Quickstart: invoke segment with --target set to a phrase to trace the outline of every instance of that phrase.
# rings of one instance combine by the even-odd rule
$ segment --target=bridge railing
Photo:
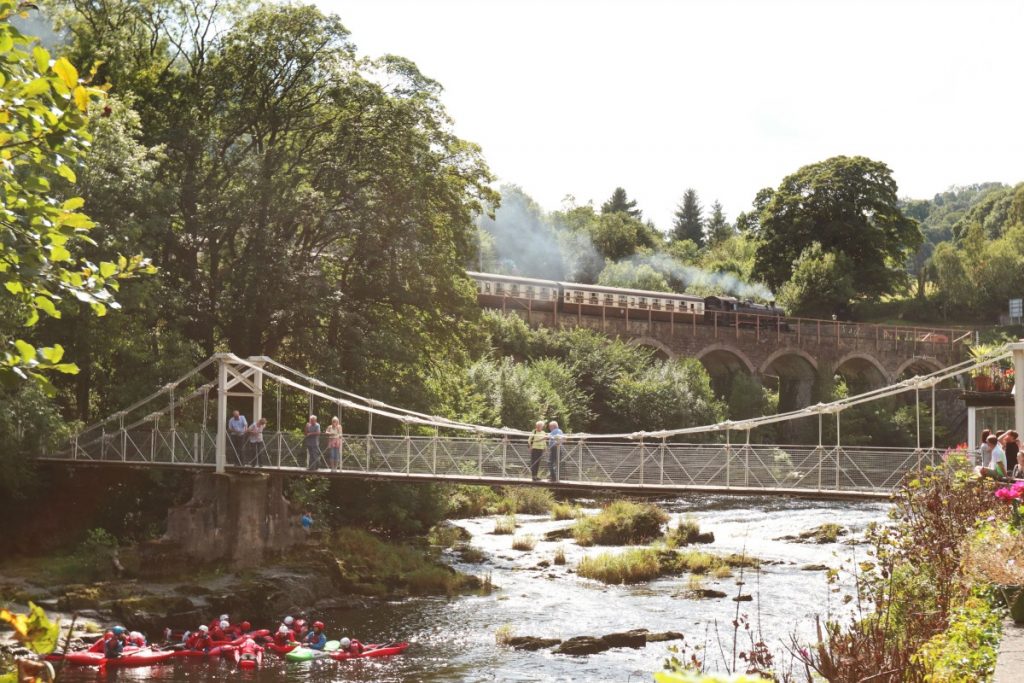
[[[619,441],[613,442],[570,441],[561,446],[557,476],[564,482],[593,486],[672,488],[732,488],[889,493],[909,471],[937,462],[941,456],[937,450],[826,445],[700,444]],[[456,437],[346,435],[337,468],[345,472],[388,477],[425,477],[458,480],[518,481],[531,478],[528,444],[518,439]],[[207,431],[148,429],[111,432],[46,456],[48,460],[215,467],[215,435]],[[228,466],[272,470],[328,470],[330,465],[326,437],[313,448],[312,459],[301,434],[283,433],[265,434],[263,444],[229,443]],[[549,477],[547,452],[540,466],[540,474]]]

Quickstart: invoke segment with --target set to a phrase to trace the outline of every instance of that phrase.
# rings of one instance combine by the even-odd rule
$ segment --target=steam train
[[[786,327],[784,311],[772,302],[766,305],[729,296],[715,296],[701,297],[695,295],[630,289],[528,278],[487,273],[467,272],[477,285],[478,299],[483,306],[504,307],[512,305],[531,310],[590,315],[613,315],[665,321],[692,322],[722,325]]]

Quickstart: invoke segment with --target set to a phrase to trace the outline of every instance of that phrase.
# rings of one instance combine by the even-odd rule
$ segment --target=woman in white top
[[[339,418],[335,415],[326,430],[328,438],[329,469],[333,470],[338,470],[340,466],[340,458],[343,432]]]

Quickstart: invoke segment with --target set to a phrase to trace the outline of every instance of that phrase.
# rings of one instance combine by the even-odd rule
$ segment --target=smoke
[[[666,276],[674,287],[690,293],[707,295],[720,293],[746,299],[758,299],[766,301],[775,301],[775,295],[763,284],[747,282],[733,273],[725,271],[708,271],[692,265],[682,263],[669,255],[662,253],[650,255],[635,255],[624,260],[635,265],[645,264]]]
[[[476,267],[483,271],[537,278],[588,283],[595,283],[606,263],[585,229],[580,226],[564,225],[557,219],[559,215],[549,216],[518,186],[506,185],[501,187],[502,199],[493,219],[485,216],[478,219],[478,229],[487,234],[487,239],[481,255],[481,261]],[[667,277],[673,289],[697,295],[726,294],[738,297],[772,301],[775,297],[766,286],[746,282],[735,273],[724,271],[713,272],[681,262],[664,252],[648,255],[635,255],[619,261],[636,266],[645,264]]]

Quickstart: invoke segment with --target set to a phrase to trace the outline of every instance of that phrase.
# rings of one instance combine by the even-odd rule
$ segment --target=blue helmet
[[[125,627],[121,626],[117,626],[113,627],[112,632],[116,635],[120,635],[126,632],[126,631]]]

